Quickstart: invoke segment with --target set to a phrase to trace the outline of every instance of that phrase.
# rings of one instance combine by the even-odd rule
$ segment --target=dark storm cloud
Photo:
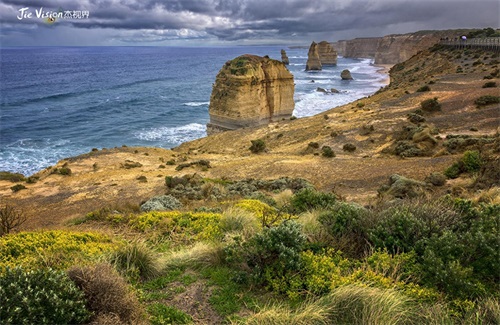
[[[104,30],[106,36],[113,35],[113,39],[129,42],[147,42],[174,39],[217,39],[222,41],[265,40],[285,41],[307,39],[317,34],[334,35],[348,35],[353,37],[376,36],[357,34],[362,32],[379,33],[400,33],[424,29],[431,29],[499,27],[499,4],[497,0],[479,0],[473,1],[451,0],[434,0],[416,1],[394,0],[205,0],[85,0],[76,2],[67,0],[0,0],[0,17],[2,24],[8,24],[9,32],[17,26],[28,34],[32,29],[20,28],[35,21],[18,20],[16,16],[20,8],[29,7],[33,10],[42,7],[52,10],[87,10],[91,13],[89,19],[59,21],[61,26],[65,26],[67,30]],[[0,35],[5,35],[3,26]]]

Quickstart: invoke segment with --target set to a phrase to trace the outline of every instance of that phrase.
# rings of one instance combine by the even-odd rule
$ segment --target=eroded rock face
[[[212,91],[209,109],[210,121],[207,125],[207,134],[212,134],[244,127],[259,125],[291,117],[294,109],[294,85],[293,76],[282,62],[264,57],[246,54],[225,63],[217,75]]]
[[[313,70],[322,70],[322,65],[319,56],[318,47],[317,43],[313,41],[309,49],[308,54],[308,59],[306,65],[306,71]]]
[[[283,48],[281,51],[281,60],[285,65],[289,65],[289,59],[287,55],[285,50]]]
[[[337,63],[337,53],[334,49],[332,45],[326,41],[321,41],[318,45],[318,52],[321,65],[336,65]]]

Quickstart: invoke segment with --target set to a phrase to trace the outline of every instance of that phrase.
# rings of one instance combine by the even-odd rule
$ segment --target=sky
[[[313,40],[335,41],[360,37],[372,37],[413,32],[418,30],[499,27],[500,7],[498,0],[320,0],[85,0],[81,1],[63,0],[0,0],[0,46],[213,46],[236,45],[307,45]],[[40,17],[51,13],[62,15],[53,21]],[[79,12],[83,13],[84,17],[72,17]]]

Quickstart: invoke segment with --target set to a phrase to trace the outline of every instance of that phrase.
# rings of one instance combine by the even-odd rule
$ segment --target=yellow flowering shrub
[[[5,236],[0,238],[0,270],[4,270],[8,266],[10,267],[21,266],[26,269],[35,269],[39,267],[50,267],[54,269],[65,269],[74,264],[82,264],[97,259],[105,253],[117,248],[118,244],[114,242],[108,237],[101,234],[86,232],[79,232],[61,231],[50,231],[22,232]]]
[[[246,199],[238,201],[234,206],[253,213],[264,226],[273,226],[278,225],[281,221],[293,218],[288,214],[282,214],[278,213],[278,210],[261,201],[254,199]]]
[[[159,230],[163,232],[181,236],[186,239],[201,240],[209,240],[218,238],[222,236],[221,225],[220,227],[221,214],[217,213],[197,212],[181,212],[177,211],[159,212],[154,211],[142,214],[134,218],[130,221],[130,225],[134,228],[144,232],[151,230]]]
[[[325,254],[315,254],[310,251],[302,252],[301,257],[304,264],[305,273],[304,282],[309,291],[316,294],[320,294],[328,292],[332,286],[339,286],[346,283],[346,276],[351,263],[346,259],[342,257],[340,252],[336,252],[332,250],[328,250]]]

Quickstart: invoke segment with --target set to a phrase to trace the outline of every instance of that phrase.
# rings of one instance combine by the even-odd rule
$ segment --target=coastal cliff
[[[453,30],[449,31],[423,31],[406,34],[399,34],[387,35],[383,37],[367,38],[358,38],[351,40],[342,40],[332,44],[337,50],[339,54],[345,57],[356,58],[374,58],[374,64],[394,64],[402,62],[408,59],[420,51],[426,49],[435,44],[442,38],[448,37],[452,38],[460,36],[460,31]]]
[[[207,131],[208,135],[228,130],[232,130],[244,127],[259,125],[291,117],[294,107],[294,85],[293,76],[282,62],[264,57],[246,54],[227,62],[218,73],[212,91],[209,109],[210,121],[207,125]]]

